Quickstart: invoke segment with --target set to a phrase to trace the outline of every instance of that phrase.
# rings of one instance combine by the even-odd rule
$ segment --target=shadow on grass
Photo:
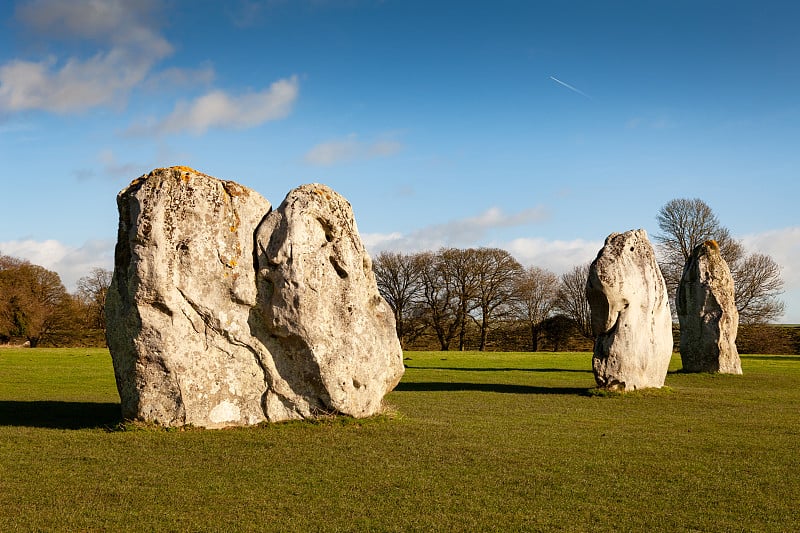
[[[393,390],[403,392],[440,392],[469,391],[490,392],[514,394],[548,394],[589,396],[591,389],[586,387],[548,387],[524,385],[481,383],[437,382],[402,382]]]
[[[0,401],[0,426],[14,426],[59,429],[79,429],[108,428],[117,425],[121,420],[120,403],[112,403],[67,402],[55,401]]]
[[[499,372],[512,371],[529,372],[552,373],[564,372],[571,373],[592,373],[591,369],[587,370],[550,368],[480,368],[462,367],[439,367],[417,366],[408,366],[407,364],[406,369],[433,370],[460,371],[483,372]]]

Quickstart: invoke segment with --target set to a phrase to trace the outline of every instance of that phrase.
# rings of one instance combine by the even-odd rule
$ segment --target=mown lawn
[[[619,395],[596,394],[590,367],[590,353],[505,353],[407,352],[407,373],[398,388],[387,397],[388,414],[364,421],[340,419],[316,423],[288,423],[244,429],[171,431],[119,426],[117,397],[108,351],[79,349],[0,350],[0,531],[28,530],[289,531],[528,530],[605,531],[797,531],[800,525],[800,356],[742,356],[744,376],[669,374],[666,389]]]

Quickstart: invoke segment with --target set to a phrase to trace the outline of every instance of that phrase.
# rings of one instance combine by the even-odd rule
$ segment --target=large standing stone
[[[384,394],[395,386],[403,373],[402,353],[396,333],[392,311],[378,292],[371,261],[360,239],[350,204],[341,196],[323,184],[302,185],[290,192],[280,206],[266,218],[257,231],[260,295],[260,305],[266,324],[283,349],[275,352],[275,364],[294,389],[306,396],[318,397],[327,409],[359,417],[376,411]]]
[[[680,327],[680,348],[683,370],[689,372],[715,372],[735,374],[742,374],[740,359],[735,342],[738,329],[738,313],[735,303],[733,278],[726,262],[722,257],[717,243],[712,240],[696,246],[686,263],[676,297],[676,304]]]
[[[265,419],[260,400],[266,390],[263,347],[254,342],[247,324],[251,308],[257,304],[252,254],[254,229],[271,207],[269,202],[255,192],[231,182],[221,181],[183,166],[154,171],[134,181],[117,196],[120,219],[113,280],[107,296],[107,340],[112,356],[124,417],[171,425],[191,424],[210,427],[256,423]]]
[[[307,340],[304,329],[291,339],[264,320],[264,311],[272,305],[290,307],[294,301],[281,301],[279,296],[266,296],[264,282],[257,282],[255,230],[271,210],[269,202],[255,192],[231,181],[222,181],[182,166],[154,171],[134,181],[117,197],[120,219],[114,274],[107,301],[107,338],[113,361],[124,417],[170,425],[217,427],[311,417],[326,413],[341,413],[365,417],[378,411],[383,396],[398,382],[404,370],[391,312],[382,312],[386,305],[382,300],[368,308],[375,318],[372,323],[359,322],[330,333],[348,340],[347,349],[329,354],[323,365],[295,346]],[[359,389],[351,403],[317,384],[330,382],[341,364],[335,358],[363,363],[350,374]],[[342,312],[331,299],[316,307],[317,321]],[[363,331],[381,321],[387,321],[370,336]],[[353,225],[348,237],[361,243]],[[362,276],[362,282],[375,284],[374,278]],[[332,231],[344,234],[345,230],[336,226]],[[392,330],[390,338],[381,333]]]
[[[593,370],[598,386],[609,389],[631,390],[663,386],[672,354],[672,325],[666,286],[645,230],[640,229],[610,234],[590,268],[586,291],[591,311],[592,330],[596,337],[593,360]]]

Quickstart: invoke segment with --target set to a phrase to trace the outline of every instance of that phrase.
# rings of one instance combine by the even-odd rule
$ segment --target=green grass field
[[[314,423],[286,423],[245,429],[172,431],[119,426],[118,404],[110,358],[106,350],[69,349],[0,350],[0,531],[28,530],[101,531],[404,531],[523,530],[608,531],[797,531],[800,527],[800,356],[742,356],[744,376],[669,373],[666,389],[608,396],[592,392],[591,354],[407,352],[407,373],[398,388],[387,397],[388,414],[360,422],[346,418]]]

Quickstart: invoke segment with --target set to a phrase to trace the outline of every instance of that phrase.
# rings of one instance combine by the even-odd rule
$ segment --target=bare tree
[[[696,246],[708,240],[715,240],[719,246],[722,257],[730,266],[742,258],[744,252],[740,244],[730,236],[729,230],[721,225],[717,217],[706,203],[699,199],[682,199],[672,199],[660,209],[656,218],[662,233],[655,236],[660,261],[659,262],[673,304],[674,298],[686,262]]]
[[[775,320],[783,314],[784,304],[777,298],[782,292],[783,282],[780,276],[780,267],[768,256],[761,254],[747,254],[741,244],[731,237],[729,230],[722,226],[710,207],[700,199],[674,199],[665,204],[659,211],[656,218],[662,234],[655,236],[658,246],[659,262],[674,309],[674,299],[684,266],[695,247],[707,240],[715,240],[720,248],[721,255],[730,268],[734,281],[736,302],[741,321],[746,324],[763,323]]]
[[[783,291],[783,281],[780,275],[780,267],[770,256],[754,253],[748,255],[742,260],[734,264],[733,271],[736,304],[739,315],[740,323],[748,325],[759,324],[775,321],[784,314],[784,303],[777,298]]]
[[[586,284],[588,278],[590,263],[576,266],[568,272],[562,275],[556,298],[556,307],[565,315],[574,321],[580,333],[587,338],[593,338],[590,310],[586,293]]]
[[[512,315],[517,319],[525,322],[529,330],[531,338],[531,351],[538,351],[539,341],[543,322],[551,315],[555,305],[559,282],[559,278],[552,272],[535,266],[531,266],[519,273],[513,283],[513,292],[510,300]]]
[[[523,273],[523,268],[515,258],[507,251],[496,248],[480,248],[471,252],[475,259],[474,267],[476,271],[476,310],[478,314],[477,320],[480,330],[479,350],[484,351],[486,347],[487,336],[492,322],[502,308],[508,308],[514,291],[514,282]]]
[[[453,300],[458,332],[458,349],[463,351],[466,346],[466,333],[468,321],[471,313],[478,307],[477,300],[479,278],[477,264],[477,254],[475,249],[446,248],[440,250],[437,254],[438,269],[442,280],[447,287],[450,296]]]
[[[442,351],[448,351],[459,325],[458,302],[453,293],[453,284],[449,278],[449,271],[442,268],[441,256],[432,252],[423,252],[418,255],[420,270],[420,277],[422,284],[422,303],[425,309],[425,316],[436,335]]]
[[[105,310],[106,296],[111,283],[113,272],[109,270],[101,268],[93,268],[88,275],[80,278],[77,283],[77,297],[86,310],[87,314],[87,322],[90,327],[105,330]]]
[[[419,333],[421,328],[412,326],[411,315],[415,308],[421,300],[423,295],[422,272],[419,254],[408,254],[392,252],[380,252],[373,262],[373,266],[379,291],[392,309],[394,314],[398,338],[404,348],[408,337],[415,338]]]
[[[708,205],[700,199],[673,199],[663,206],[657,214],[657,221],[662,233],[655,238],[663,248],[664,259],[676,259],[681,269],[697,245],[712,239],[717,241],[723,258],[729,263],[736,261],[742,254],[741,246],[730,235],[728,230],[722,226],[716,216]]]

